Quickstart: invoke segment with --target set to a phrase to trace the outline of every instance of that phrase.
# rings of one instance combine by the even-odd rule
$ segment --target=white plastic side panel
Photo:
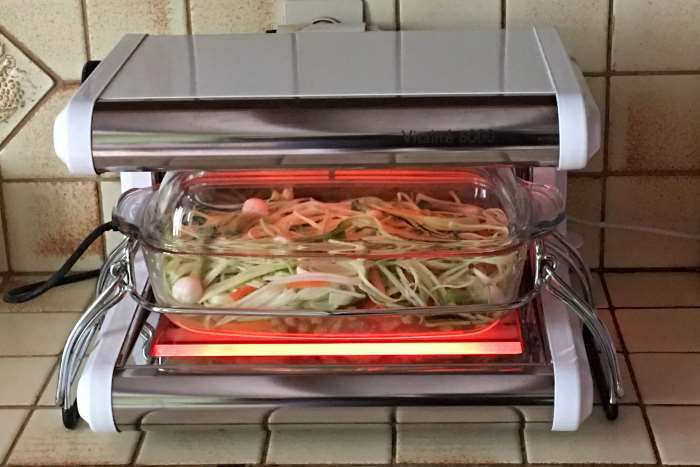
[[[93,432],[113,432],[117,431],[113,418],[112,407],[112,379],[115,365],[119,350],[125,338],[128,327],[136,310],[136,304],[131,298],[127,298],[111,309],[105,317],[105,320],[97,337],[97,343],[88,358],[78,383],[77,392],[77,402],[79,414],[88,424]]]
[[[592,155],[600,148],[601,132],[600,113],[580,73],[567,54],[556,31],[551,28],[540,28],[534,30],[551,81],[556,93],[558,107],[560,156],[558,169],[563,170],[571,170],[584,168]]]
[[[107,57],[93,72],[81,86],[78,91],[56,118],[53,130],[55,152],[66,165],[71,173],[78,175],[95,175],[95,170],[93,165],[91,140],[92,132],[92,113],[95,102],[105,88],[129,57],[142,41],[145,36],[141,35],[126,35]]]
[[[134,188],[146,188],[152,186],[152,172],[124,172],[120,173],[121,189],[122,193]]]
[[[113,432],[118,431],[114,423],[112,408],[112,382],[116,361],[127,332],[137,307],[136,303],[131,297],[127,297],[108,311],[103,324],[97,337],[95,346],[89,356],[79,380],[77,390],[77,404],[79,414],[88,424],[93,432]],[[140,254],[135,261],[135,270],[137,277],[143,278],[147,276],[146,266],[143,258]]]
[[[547,330],[555,380],[554,409],[552,431],[575,431],[590,414],[593,406],[593,384],[588,360],[583,341],[581,323],[565,305],[548,293],[542,293],[542,300],[544,320]],[[566,173],[548,169],[534,169],[534,182],[558,186],[562,193],[566,194]],[[568,273],[562,269],[559,272],[566,281],[568,278]]]

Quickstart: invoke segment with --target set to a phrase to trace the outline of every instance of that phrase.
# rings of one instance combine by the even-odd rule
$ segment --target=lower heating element
[[[192,331],[178,327],[166,318],[160,320],[150,351],[150,356],[163,358],[230,357],[359,357],[386,356],[407,357],[414,356],[418,358],[440,356],[497,355],[521,355],[524,351],[519,310],[515,310],[507,316],[487,328],[471,332],[437,332],[433,334],[408,334],[390,337],[374,334],[339,337],[320,335],[308,337],[278,336],[271,334],[244,333],[227,335],[210,334]]]

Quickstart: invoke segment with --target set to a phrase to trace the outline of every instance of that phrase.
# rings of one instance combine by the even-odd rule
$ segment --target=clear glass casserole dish
[[[122,231],[140,242],[148,265],[150,282],[156,301],[162,306],[199,308],[197,314],[169,314],[171,321],[194,332],[288,337],[429,336],[479,331],[493,324],[510,310],[465,312],[463,306],[509,304],[518,297],[527,252],[534,238],[553,229],[563,218],[563,202],[555,188],[528,183],[515,177],[512,168],[478,168],[457,170],[374,170],[248,170],[221,172],[169,172],[158,189],[133,190],[122,195],[112,217]],[[428,316],[393,311],[422,310],[438,307],[442,312]],[[294,311],[323,311],[325,316],[292,316]],[[241,310],[266,310],[267,316],[243,315]],[[207,314],[207,309],[217,309],[219,314]]]

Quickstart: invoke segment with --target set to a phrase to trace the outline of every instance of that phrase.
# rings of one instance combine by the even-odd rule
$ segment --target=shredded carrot
[[[235,301],[239,300],[243,298],[256,290],[256,288],[248,285],[233,290],[229,295],[230,298]]]
[[[368,278],[371,284],[378,290],[383,294],[387,293],[386,292],[385,286],[382,279],[378,269],[373,267],[368,270]]]

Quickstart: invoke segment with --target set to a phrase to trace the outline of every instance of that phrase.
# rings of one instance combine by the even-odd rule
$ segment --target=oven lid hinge
[[[283,4],[282,20],[274,32],[282,33],[314,31],[343,32],[366,32],[366,25],[364,21],[364,8],[362,0],[285,0]]]

